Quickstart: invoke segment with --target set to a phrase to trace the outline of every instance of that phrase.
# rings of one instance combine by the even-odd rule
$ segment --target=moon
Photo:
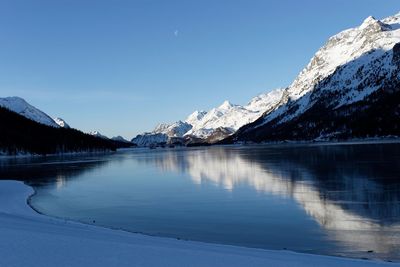
[[[179,31],[177,30],[174,31],[174,36],[177,37],[179,33]]]

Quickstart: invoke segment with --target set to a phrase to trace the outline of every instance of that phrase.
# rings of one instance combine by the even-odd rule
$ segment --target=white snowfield
[[[34,212],[27,204],[27,199],[33,192],[32,188],[17,181],[0,181],[0,267],[53,266],[61,267],[68,266],[94,266],[98,267],[105,266],[109,267],[116,266],[278,266],[399,266],[399,264],[392,263],[302,254],[286,251],[273,251],[187,241],[166,238],[154,237],[114,230],[51,218]]]

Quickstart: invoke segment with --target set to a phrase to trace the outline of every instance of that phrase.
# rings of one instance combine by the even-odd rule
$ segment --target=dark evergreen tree
[[[41,155],[70,152],[87,152],[114,151],[118,148],[131,146],[130,144],[111,140],[104,139],[92,136],[75,129],[59,128],[48,126],[35,122],[7,109],[0,107],[0,150],[8,154],[13,155],[20,153],[29,153]]]

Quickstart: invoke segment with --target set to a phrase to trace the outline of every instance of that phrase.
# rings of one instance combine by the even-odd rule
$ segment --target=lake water
[[[400,261],[400,144],[345,145],[238,146],[195,148],[155,149],[134,149],[103,155],[8,159],[0,159],[0,179],[21,179],[34,187],[37,193],[30,199],[30,204],[41,213],[88,223],[153,235],[208,242],[271,249],[286,249],[302,252]]]

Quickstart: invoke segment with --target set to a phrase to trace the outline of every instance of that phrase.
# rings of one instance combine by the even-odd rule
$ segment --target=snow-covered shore
[[[399,266],[400,264],[303,254],[286,251],[273,251],[203,243],[148,236],[61,220],[38,214],[27,205],[27,199],[33,192],[32,188],[18,181],[0,181],[0,266],[10,267],[25,266],[86,266],[183,266]]]

